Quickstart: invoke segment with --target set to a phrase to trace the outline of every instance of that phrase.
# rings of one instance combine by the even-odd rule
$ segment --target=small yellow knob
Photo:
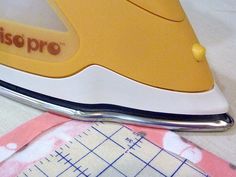
[[[195,43],[194,45],[193,43],[192,50],[193,55],[196,60],[196,61],[200,62],[201,61],[205,58],[206,50],[203,46],[198,43]]]

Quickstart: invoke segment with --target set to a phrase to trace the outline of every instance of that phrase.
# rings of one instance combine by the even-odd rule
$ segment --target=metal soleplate
[[[96,105],[90,104],[84,104],[71,102],[51,97],[15,86],[0,80],[0,95],[4,96],[19,102],[36,108],[45,111],[52,113],[57,114],[79,120],[86,121],[105,121],[123,123],[144,126],[167,129],[185,131],[223,131],[228,129],[234,125],[234,121],[228,114],[206,115],[190,115],[178,114],[160,113],[138,110],[115,105],[97,104]]]

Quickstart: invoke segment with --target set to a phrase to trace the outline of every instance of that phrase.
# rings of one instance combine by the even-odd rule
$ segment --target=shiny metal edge
[[[200,119],[197,121],[189,121],[165,119],[153,118],[143,117],[132,115],[119,113],[109,112],[88,112],[77,110],[72,109],[49,103],[38,99],[33,98],[11,90],[4,87],[0,86],[0,95],[29,106],[41,110],[71,118],[72,119],[83,121],[103,121],[120,123],[131,124],[140,126],[144,126],[148,127],[166,129],[180,131],[190,131],[203,132],[208,131],[206,132],[213,131],[224,131],[228,129],[233,126],[234,121],[229,115],[227,121],[219,119],[214,121],[208,120],[210,121]]]

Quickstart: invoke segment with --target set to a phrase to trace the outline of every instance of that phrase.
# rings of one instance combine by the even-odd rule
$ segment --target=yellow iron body
[[[192,131],[208,131],[225,130],[233,125],[233,119],[227,114],[228,104],[215,83],[205,57],[205,49],[199,42],[178,0],[85,0],[25,0],[17,1],[1,0],[0,8],[0,94],[9,98],[37,108],[43,110],[80,120],[93,121],[108,121],[135,124],[144,126]]]
[[[100,65],[126,77],[147,85],[155,87],[184,92],[199,92],[209,90],[213,88],[213,79],[204,55],[200,62],[194,57],[193,48],[195,44],[199,43],[190,25],[186,16],[177,0],[171,1],[151,1],[131,0],[113,1],[103,0],[99,1],[49,0],[50,4],[57,14],[67,27],[68,31],[62,32],[56,31],[25,25],[10,21],[0,20],[1,27],[0,34],[1,43],[0,60],[2,64],[27,72],[47,77],[60,78],[70,76],[81,71],[85,68],[91,65]],[[17,44],[17,40],[24,40],[24,44]],[[8,41],[10,37],[13,42]]]

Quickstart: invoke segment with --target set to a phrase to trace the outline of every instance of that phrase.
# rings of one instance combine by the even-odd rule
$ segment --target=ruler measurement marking
[[[85,167],[81,166],[77,167],[79,162],[90,154],[93,154],[106,163],[100,170],[99,174],[95,174],[93,175],[99,176],[103,174],[110,168],[120,173],[121,175],[126,176],[126,174],[118,169],[116,167],[112,166],[123,157],[127,153],[131,154],[137,161],[141,161],[145,166],[140,169],[138,168],[135,176],[138,176],[143,170],[147,170],[149,167],[161,175],[166,176],[165,174],[157,169],[150,163],[159,155],[162,151],[168,153],[172,157],[176,158],[180,163],[180,165],[177,165],[172,175],[173,176],[186,165],[190,167],[194,170],[206,177],[209,177],[207,175],[188,163],[186,159],[179,158],[147,139],[143,136],[138,133],[133,132],[134,131],[125,126],[121,126],[118,130],[112,129],[110,130],[116,131],[111,135],[106,135],[106,131],[109,130],[104,128],[105,132],[96,127],[100,126],[105,123],[102,122],[97,123],[96,121],[92,126],[81,134],[88,136],[90,136],[91,133],[96,132],[104,136],[106,138],[100,142],[97,146],[92,149],[89,148],[89,144],[85,143],[87,142],[86,140],[84,145],[82,137],[87,138],[82,135],[78,135],[74,137],[74,141],[68,141],[68,143],[77,145],[77,141],[81,146],[85,147],[88,151],[85,155],[81,154],[83,156],[74,163],[72,161],[73,156],[69,159],[70,153],[64,153],[71,150],[66,150],[72,148],[67,144],[65,144],[59,148],[62,151],[60,152],[56,150],[54,156],[54,153],[48,154],[54,158],[58,157],[60,158],[50,161],[46,156],[44,161],[39,161],[38,165],[48,163],[54,163],[64,160],[64,165],[68,163],[70,167],[68,167],[59,174],[57,176],[61,175],[72,167],[74,173],[78,172],[78,176],[82,175],[87,177],[93,174],[89,173],[89,168],[86,168],[86,166],[89,167],[89,164],[84,165]],[[102,146],[108,140],[123,149],[125,153],[119,152],[118,157],[109,163],[109,162],[99,155],[95,151],[98,147]],[[139,157],[141,152],[142,155],[143,148],[140,152],[134,151],[137,149],[142,147],[143,140],[145,140],[153,145],[158,148],[156,151],[159,150],[154,157],[148,157],[152,160],[145,160]],[[127,136],[127,138],[121,133],[123,138],[127,141],[127,146],[129,147],[124,148],[119,141],[117,142],[112,139],[112,136],[119,132],[123,127],[131,131],[135,137],[131,136]],[[49,176],[43,171],[41,166],[34,165],[36,169],[44,175]],[[23,172],[22,174],[27,177],[29,177]],[[62,147],[68,147],[64,150]],[[32,171],[29,167],[29,170],[32,174]],[[99,152],[103,152],[99,148]]]
[[[88,169],[87,167],[86,169],[82,171],[78,176],[77,174],[77,177],[85,173]],[[92,175],[90,174],[86,175],[88,176]],[[75,172],[75,171],[74,170],[74,172]]]
[[[96,147],[93,149],[92,150],[85,145],[81,142],[79,141],[80,144],[89,150],[89,153],[92,153],[98,157],[102,160],[109,165],[111,164],[108,162],[103,158],[93,151],[98,147]],[[111,165],[111,167],[112,167],[117,171],[123,175],[125,176],[127,176],[123,174],[120,170],[115,167]],[[100,144],[100,145],[104,143],[107,139],[106,140],[105,139],[103,143]]]
[[[70,163],[72,159],[70,158],[68,161],[64,162],[64,165],[66,165],[69,161]]]
[[[134,147],[135,146],[144,138],[142,137],[140,137],[137,141],[130,146],[129,147],[126,151],[126,153],[131,149],[135,150]]]
[[[61,152],[60,153],[58,151],[55,151],[56,152],[56,156],[55,157],[59,157],[61,153],[62,155],[63,151]],[[59,153],[59,154],[58,153]]]
[[[87,153],[74,163],[72,164],[76,164],[77,163],[89,154],[91,152],[89,152]],[[73,166],[70,166],[64,170],[58,175],[57,176],[61,175],[62,174],[71,168]]]
[[[90,151],[78,160],[73,164],[75,164],[79,162],[81,160],[88,155],[98,147],[106,141],[108,140],[108,138],[104,140],[99,144],[91,151]],[[62,174],[72,167],[73,166],[69,166],[68,168],[61,172],[58,176]],[[122,129],[124,127],[122,127],[119,129],[110,136],[110,138]],[[81,143],[77,138],[73,138],[78,142]],[[62,154],[57,154],[57,156],[60,155]],[[57,150],[56,153],[58,153]]]
[[[66,144],[63,146],[65,146],[69,149],[71,148]]]
[[[54,155],[50,154],[51,157],[54,157]]]
[[[142,147],[138,144],[135,145],[139,148],[140,148]],[[139,143],[142,143],[140,140]]]
[[[84,132],[83,133],[83,134],[87,136],[89,135]]]
[[[128,152],[130,149],[135,150],[133,146],[134,145],[128,145],[129,149],[125,152]]]
[[[62,157],[64,160],[70,164],[70,167],[74,167],[76,169],[85,176],[87,177],[86,173],[85,175],[79,168],[81,167],[76,167],[76,164],[75,166],[76,163],[72,163],[65,158],[67,157],[65,157],[60,153],[56,151],[55,151],[58,155]],[[57,177],[61,175],[63,173],[61,173],[57,175]]]
[[[49,163],[50,161],[46,156],[45,158]]]
[[[83,166],[80,166],[73,171],[74,172],[78,171],[78,169],[79,169]]]
[[[36,165],[34,165],[41,173],[47,177],[49,177],[47,174]]]
[[[29,176],[24,173],[23,174],[27,177]]]
[[[74,138],[78,143],[79,141],[75,136]]]

